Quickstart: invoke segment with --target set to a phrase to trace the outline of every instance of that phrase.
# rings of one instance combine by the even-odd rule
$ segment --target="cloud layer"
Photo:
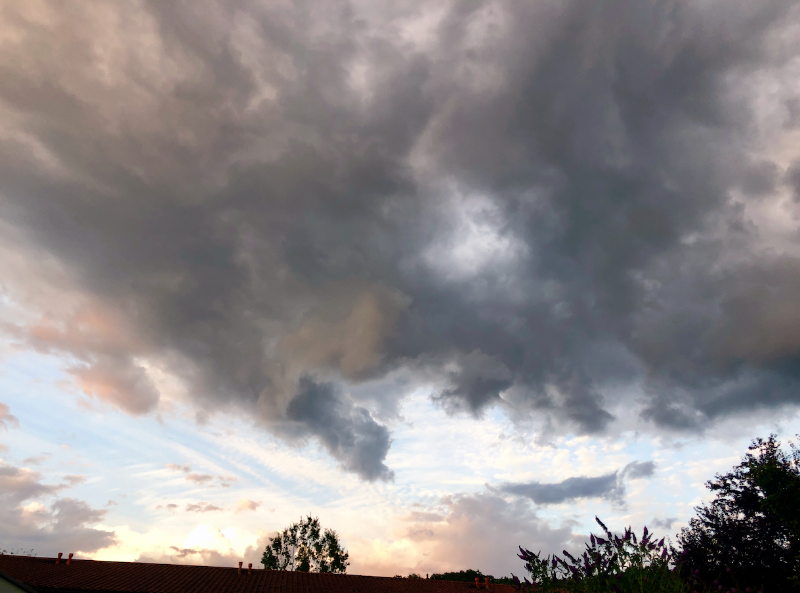
[[[179,385],[202,414],[229,409],[252,414],[258,425],[292,442],[317,441],[348,471],[366,480],[388,480],[391,435],[376,411],[396,410],[397,398],[423,385],[447,411],[480,414],[490,405],[503,405],[514,420],[538,422],[543,430],[600,433],[614,429],[696,431],[729,414],[798,405],[800,359],[800,272],[797,132],[798,128],[798,5],[787,0],[742,4],[615,0],[589,12],[581,2],[486,3],[214,3],[188,6],[148,2],[81,7],[29,2],[4,4],[0,61],[0,210],[4,308],[0,326],[17,344],[67,356],[69,373],[87,396],[134,415],[158,411],[170,385]],[[360,389],[402,375],[402,384]],[[14,422],[1,408],[0,423]]]
[[[622,471],[617,471],[595,477],[580,476],[568,478],[560,482],[552,483],[531,482],[527,483],[508,483],[500,485],[498,490],[504,493],[518,495],[529,499],[540,506],[564,503],[579,499],[592,498],[605,499],[624,506],[625,486],[625,480],[649,477],[653,475],[655,468],[654,462],[648,462],[632,462],[625,466]]]
[[[101,523],[107,511],[93,509],[86,502],[69,497],[54,498],[56,494],[83,480],[82,476],[66,476],[63,484],[43,484],[40,473],[0,462],[0,522],[5,540],[26,549],[34,549],[37,554],[54,556],[58,552],[67,550],[80,553],[91,553],[114,544],[116,540],[114,532],[96,528],[97,523]],[[40,501],[50,499],[49,507]]]

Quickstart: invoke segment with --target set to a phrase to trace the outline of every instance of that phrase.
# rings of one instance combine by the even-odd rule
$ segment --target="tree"
[[[791,453],[783,452],[773,433],[766,442],[760,438],[753,441],[743,461],[727,474],[717,476],[705,485],[717,496],[710,504],[695,509],[698,514],[679,535],[679,543],[682,550],[679,559],[683,574],[708,583],[717,579],[726,584],[736,582],[741,586],[763,587],[765,592],[790,590],[793,582],[796,587],[800,558],[800,450],[790,443]]]
[[[475,578],[479,578],[480,582],[484,582],[485,577],[489,577],[491,581],[493,579],[492,575],[485,575],[479,570],[468,569],[457,572],[434,573],[430,575],[430,580],[458,581],[474,583]]]
[[[319,519],[308,517],[292,524],[274,537],[272,537],[263,554],[261,561],[265,569],[327,573],[346,573],[349,555],[341,545],[337,533],[330,529],[321,530]]]

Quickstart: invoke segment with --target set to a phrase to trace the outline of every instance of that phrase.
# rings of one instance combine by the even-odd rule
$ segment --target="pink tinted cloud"
[[[10,428],[19,428],[19,422],[17,418],[10,413],[10,407],[0,401],[0,427],[6,430]]]
[[[193,504],[187,504],[185,511],[189,512],[196,512],[201,513],[217,511],[222,511],[223,509],[221,508],[206,502],[200,502]]]
[[[236,511],[234,512],[238,513],[248,511],[255,511],[263,504],[259,501],[254,501],[247,498],[243,498],[238,501]]]
[[[185,473],[189,473],[191,471],[191,467],[189,463],[182,465],[175,464],[171,463],[168,463],[164,466],[168,469],[172,471],[176,471]]]
[[[72,367],[68,370],[84,393],[91,397],[95,397],[132,415],[142,415],[154,410],[160,399],[159,393],[144,368],[125,358],[102,357],[101,359],[89,364]]]

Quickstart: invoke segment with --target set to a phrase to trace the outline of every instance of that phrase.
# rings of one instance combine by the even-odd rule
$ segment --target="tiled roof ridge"
[[[73,558],[69,561],[48,557],[24,557],[13,555],[0,555],[0,568],[21,581],[44,593],[466,593],[477,588],[473,582],[414,579],[366,575],[323,573],[307,573],[256,568],[250,574],[243,566],[239,574],[239,567],[84,559]],[[489,590],[495,593],[513,593],[513,586],[490,582]],[[486,590],[483,581],[479,589]]]
[[[239,571],[238,566],[230,566],[170,563],[139,561],[106,560],[72,557],[71,564],[84,563],[95,563],[129,565],[139,565],[173,567],[179,567],[183,569],[205,569]],[[386,579],[396,579],[396,576],[367,575],[348,573],[328,573],[289,571],[274,569],[258,568],[254,565],[251,571],[256,572],[290,573],[299,574],[352,577]],[[25,556],[13,554],[0,554],[0,558],[26,558],[41,561],[46,560],[56,564],[57,557],[41,556]],[[61,557],[60,564],[66,565],[67,560]],[[247,567],[242,567],[242,575],[247,571]],[[465,582],[463,581],[444,581],[448,582]],[[418,579],[422,581],[431,579]]]
[[[170,563],[139,561],[103,560],[87,558],[78,558],[73,557],[70,563],[96,563],[130,565],[134,564],[139,565],[174,567],[201,569],[224,570],[238,571],[238,566],[230,566]],[[286,571],[275,569],[258,568],[254,565],[251,571],[256,572],[291,573],[300,574],[365,578],[386,579],[399,579],[395,576],[367,575],[348,573],[329,573]],[[0,557],[28,558],[36,560],[51,560],[55,565],[57,557],[37,556],[26,556],[7,554],[0,554]],[[440,582],[449,582],[460,583],[469,581],[464,581],[440,579],[434,579]],[[415,580],[430,581],[430,579],[421,578],[408,580]],[[247,567],[242,567],[242,573],[247,572]],[[66,560],[62,558],[60,564],[66,564]]]

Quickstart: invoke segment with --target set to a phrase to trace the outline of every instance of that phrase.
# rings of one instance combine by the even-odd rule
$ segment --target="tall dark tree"
[[[705,484],[716,496],[712,503],[695,508],[698,515],[679,535],[681,567],[687,576],[696,574],[698,579],[707,583],[719,579],[757,588],[763,587],[766,593],[790,590],[798,585],[797,579],[800,562],[800,450],[791,442],[789,454],[782,450],[773,433],[766,441],[760,438],[753,442],[742,462],[730,472]]]
[[[342,546],[336,532],[330,529],[321,530],[319,519],[308,516],[296,524],[295,522],[271,539],[263,554],[261,562],[265,569],[327,573],[345,573],[348,565],[349,554]]]

